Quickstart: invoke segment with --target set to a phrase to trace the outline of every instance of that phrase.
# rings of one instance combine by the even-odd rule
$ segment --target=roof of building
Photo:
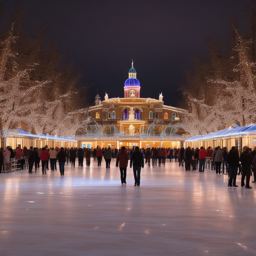
[[[136,73],[136,72],[135,68],[131,67],[133,68],[130,68],[128,73]]]
[[[256,124],[252,124],[245,126],[241,127],[237,125],[236,124],[234,129],[230,127],[226,129],[215,132],[210,133],[205,135],[199,135],[189,138],[184,142],[188,142],[204,140],[215,139],[223,137],[239,136],[243,136],[255,134],[256,132]]]
[[[140,83],[138,79],[134,78],[129,78],[125,81],[124,86],[140,86]]]
[[[59,137],[51,135],[37,134],[33,134],[25,131],[21,129],[13,129],[6,131],[2,130],[2,133],[4,137],[34,137],[42,139],[55,140],[61,140],[66,141],[77,142],[74,138],[66,137]]]

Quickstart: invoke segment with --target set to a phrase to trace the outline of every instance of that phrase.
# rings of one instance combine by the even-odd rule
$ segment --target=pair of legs
[[[120,167],[120,172],[121,184],[124,184],[122,183],[126,184],[126,175],[127,167],[123,168]]]
[[[34,161],[29,161],[29,173],[33,173],[32,172]]]
[[[78,158],[79,162],[79,166],[83,167],[83,157],[80,157]]]
[[[157,156],[154,156],[153,159],[152,163],[153,167],[155,165],[157,165]]]
[[[161,165],[162,156],[158,156],[158,163],[160,167]]]
[[[252,182],[256,183],[256,168],[252,168],[254,169],[252,170],[254,174],[254,181]]]
[[[72,166],[75,167],[75,158],[71,157],[73,158],[70,158],[71,166],[72,168]]]
[[[18,160],[18,164],[20,164],[22,171],[23,169],[24,161],[25,160],[22,159]]]
[[[229,181],[228,186],[236,186],[236,181],[237,171],[238,167],[229,166]]]
[[[192,165],[193,169],[191,170],[196,170],[197,168],[198,163],[198,159],[194,158],[194,160],[192,160]]]
[[[55,167],[56,170],[56,158],[54,159],[50,159],[50,163],[51,169],[53,172]]]
[[[140,186],[140,180],[141,166],[133,166],[133,170],[135,183],[135,187],[136,185],[139,186]]]
[[[216,174],[220,173],[218,174],[220,174],[221,170],[220,172],[221,166],[221,162],[216,162],[215,160]]]
[[[98,161],[98,166],[101,166],[102,156],[99,156],[97,157]]]
[[[36,160],[35,163],[35,172],[37,172],[37,168],[39,168],[39,166],[40,160]]]
[[[162,162],[165,167],[165,163],[166,157],[163,156],[162,158]]]
[[[192,160],[188,159],[186,159],[185,165],[185,169],[188,170],[190,170],[190,168]]]
[[[241,184],[242,188],[245,184],[244,181],[246,176],[246,186],[244,187],[249,188],[250,186],[249,187],[250,177],[250,168],[242,168],[242,173]]]
[[[182,166],[183,168],[183,159],[181,158],[178,159],[179,163],[179,167]]]
[[[199,159],[199,172],[204,172],[205,166],[205,159]]]
[[[89,166],[90,166],[90,157],[86,157],[86,165]]]
[[[223,174],[225,173],[225,166],[226,168],[226,174],[228,172],[227,167],[227,162],[225,161],[222,162]]]
[[[110,168],[110,165],[111,159],[105,159],[106,163],[106,168]]]
[[[146,164],[147,162],[149,167],[150,165],[150,158],[146,158]]]
[[[48,161],[42,161],[42,174],[46,174],[47,165]]]
[[[65,162],[59,162],[60,173],[62,177],[64,174],[64,166]]]

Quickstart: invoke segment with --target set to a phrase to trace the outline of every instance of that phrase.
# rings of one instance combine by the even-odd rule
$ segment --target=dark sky
[[[124,83],[127,78],[132,58],[137,72],[137,77],[141,84],[141,97],[147,97],[158,98],[159,93],[163,92],[165,104],[176,106],[179,94],[178,89],[184,78],[184,69],[192,66],[192,57],[198,55],[207,56],[207,48],[205,44],[205,38],[212,36],[220,40],[226,40],[229,32],[227,21],[221,16],[238,16],[244,30],[246,21],[243,12],[246,4],[246,0],[165,0],[131,0],[127,1],[117,0],[22,0],[27,20],[25,25],[28,30],[33,31],[42,23],[49,22],[47,38],[52,40],[58,38],[60,51],[66,52],[66,60],[74,61],[75,66],[81,69],[84,75],[81,81],[89,86],[89,97],[92,102],[98,90],[103,100],[106,91],[110,97],[123,97],[123,89]],[[10,15],[17,0],[6,0],[7,9],[6,16]]]

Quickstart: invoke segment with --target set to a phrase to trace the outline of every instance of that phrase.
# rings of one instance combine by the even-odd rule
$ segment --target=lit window
[[[175,121],[176,115],[176,113],[173,113],[172,116],[172,121]]]
[[[137,120],[140,120],[140,113],[139,109],[136,109],[134,114],[134,118]]]
[[[129,119],[128,118],[128,110],[125,108],[123,111],[123,120]]]
[[[164,115],[164,119],[168,119],[168,113],[165,113]]]
[[[111,119],[111,113],[109,111],[108,115],[108,119]]]
[[[100,117],[100,116],[99,112],[96,112],[96,119],[99,119]]]
[[[112,113],[112,119],[115,119],[116,117],[116,112],[114,110]]]
[[[149,119],[153,119],[153,112],[151,110],[149,113]]]

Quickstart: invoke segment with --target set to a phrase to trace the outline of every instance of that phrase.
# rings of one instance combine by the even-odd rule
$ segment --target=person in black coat
[[[186,157],[185,167],[186,171],[189,170],[190,170],[190,166],[192,162],[192,159],[193,153],[190,147],[188,147],[185,152],[185,159]]]
[[[84,150],[81,148],[78,149],[78,154],[79,166],[83,167],[83,162],[84,154]]]
[[[153,167],[158,164],[157,163],[158,152],[157,148],[153,148],[152,151],[153,151],[152,164]]]
[[[232,147],[227,157],[227,162],[229,166],[229,178],[228,187],[239,187],[236,185],[236,181],[237,171],[239,164],[239,155],[237,149],[234,147]]]
[[[28,150],[27,154],[29,166],[29,173],[32,173],[33,165],[35,161],[35,156],[34,151],[32,146],[31,145],[30,150]]]
[[[182,166],[183,166],[184,154],[185,151],[183,147],[182,147],[179,152],[179,167]]]
[[[64,167],[66,159],[66,152],[65,152],[63,147],[60,148],[62,149],[58,152],[57,156],[57,160],[58,158],[60,171],[61,176],[64,176]]]
[[[70,156],[71,168],[72,166],[75,167],[76,152],[76,150],[72,147],[70,150]]]
[[[247,189],[251,189],[252,187],[249,186],[250,178],[251,167],[252,159],[251,154],[249,152],[249,148],[245,146],[244,148],[243,146],[243,151],[240,157],[240,161],[242,166],[242,171],[241,186],[247,188]],[[244,182],[246,176],[246,186],[245,186]]]
[[[130,163],[130,167],[131,169],[133,165],[133,170],[135,182],[134,186],[140,186],[140,178],[141,168],[144,168],[144,161],[143,154],[139,151],[139,147],[137,146],[131,157]]]
[[[152,152],[151,152],[150,148],[147,148],[145,152],[146,164],[147,162],[149,167],[150,165],[150,160]]]

